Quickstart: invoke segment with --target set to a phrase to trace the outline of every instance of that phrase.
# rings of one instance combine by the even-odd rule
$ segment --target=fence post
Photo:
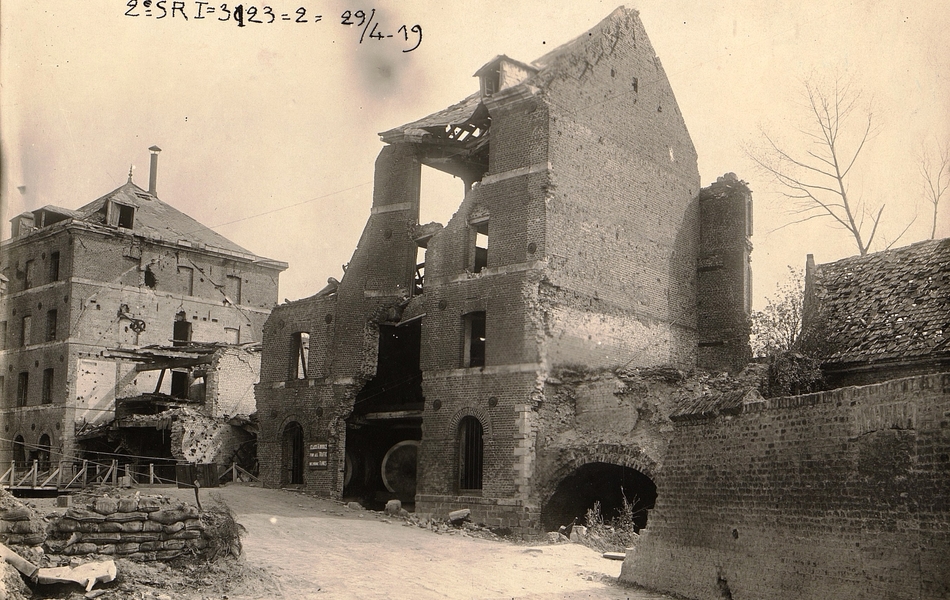
[[[32,487],[37,487],[38,479],[38,460],[34,460],[33,463],[33,480]]]
[[[56,485],[57,489],[61,487],[63,474],[64,465],[65,461],[60,459],[59,464],[59,468],[57,474],[57,478]]]
[[[117,476],[118,468],[118,463],[117,459],[113,459],[112,464],[112,483],[111,481],[113,487],[117,486],[117,482],[118,474]]]
[[[154,463],[149,463],[149,484],[154,486],[155,480]]]
[[[232,462],[232,483],[237,483],[238,481],[238,475],[237,466],[236,462]]]
[[[11,488],[15,486],[15,479],[16,463],[17,462],[13,461],[11,466],[10,477],[10,486]]]
[[[87,485],[87,475],[88,471],[87,466],[88,461],[84,459],[82,462],[82,468],[83,472],[82,477],[82,488],[84,489]]]

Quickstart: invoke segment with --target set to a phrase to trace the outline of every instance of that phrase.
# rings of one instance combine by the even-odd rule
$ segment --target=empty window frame
[[[188,370],[172,370],[171,375],[172,375],[171,382],[170,395],[176,398],[183,399],[188,399],[191,380]]]
[[[31,315],[25,315],[21,321],[21,346],[26,346],[30,344],[32,339],[32,319]]]
[[[17,389],[17,407],[24,407],[27,405],[29,388],[29,372],[20,372],[18,376]]]
[[[49,342],[57,340],[57,322],[58,316],[57,310],[54,309],[47,312],[46,331],[46,336],[45,341]]]
[[[42,404],[51,404],[53,401],[53,392],[54,370],[55,369],[49,368],[43,370],[43,382],[41,400]]]
[[[60,252],[57,251],[50,254],[49,271],[49,281],[52,282],[58,281],[60,277]]]
[[[242,280],[240,276],[230,276],[226,276],[226,285],[225,292],[229,301],[234,305],[240,305],[242,302]]]
[[[468,415],[459,422],[459,490],[482,490],[484,448],[483,433],[483,426],[477,418]]]
[[[462,367],[485,367],[486,326],[486,314],[483,310],[466,314],[463,318],[464,322],[464,334]]]
[[[114,205],[116,225],[123,228],[132,229],[134,224],[134,220],[135,208],[131,206],[115,203]]]
[[[471,243],[471,253],[470,268],[473,273],[478,273],[488,267],[488,246],[489,240],[488,235],[489,223],[486,219],[480,221],[471,223],[470,227]]]
[[[36,284],[35,279],[35,260],[28,260],[25,262],[24,273],[24,289],[30,289]]]
[[[309,332],[296,332],[292,334],[291,345],[291,356],[292,360],[290,373],[291,379],[304,379],[307,377],[309,357],[310,340],[310,336]]]

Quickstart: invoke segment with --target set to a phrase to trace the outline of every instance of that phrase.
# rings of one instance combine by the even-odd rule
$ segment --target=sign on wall
[[[328,470],[328,444],[323,442],[309,444],[308,461],[308,467],[313,470]]]

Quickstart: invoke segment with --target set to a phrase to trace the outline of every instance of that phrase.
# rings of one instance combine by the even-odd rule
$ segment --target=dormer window
[[[134,224],[135,207],[130,205],[123,204],[113,201],[111,201],[108,213],[108,223],[112,226],[123,227],[121,228],[132,229]]]
[[[499,89],[499,72],[496,70],[492,70],[485,73],[481,76],[482,90],[483,96],[491,96]]]
[[[500,54],[480,68],[475,74],[480,80],[481,97],[488,97],[502,90],[516,85],[524,81],[534,74],[538,72],[537,68],[515,60]]]

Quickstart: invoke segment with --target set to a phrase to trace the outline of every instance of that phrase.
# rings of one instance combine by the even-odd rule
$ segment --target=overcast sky
[[[196,20],[197,1],[184,0],[187,21],[165,1],[166,18],[154,4],[148,17],[142,0],[130,11],[128,0],[6,0],[0,13],[0,52],[3,239],[8,238],[10,217],[49,204],[75,209],[125,183],[131,163],[137,185],[148,187],[148,146],[161,146],[158,196],[256,254],[289,262],[290,267],[281,277],[280,298],[294,299],[315,293],[349,261],[371,206],[374,159],[382,146],[377,133],[440,110],[478,89],[473,72],[498,53],[529,62],[589,29],[616,8],[616,3],[581,0],[559,5],[546,0],[481,0],[455,4],[432,1],[357,3],[270,0],[275,22],[238,27],[215,2],[216,12]],[[807,252],[823,263],[856,253],[852,239],[823,220],[778,229],[790,219],[768,181],[742,152],[762,127],[795,144],[794,115],[801,109],[801,81],[811,73],[850,72],[872,108],[877,134],[866,148],[853,176],[852,191],[874,206],[886,204],[882,229],[872,250],[884,248],[918,215],[898,246],[929,237],[930,220],[916,159],[922,144],[950,141],[950,5],[944,0],[807,0],[690,2],[673,0],[643,0],[627,3],[638,10],[667,73],[698,153],[703,186],[730,170],[751,184],[755,201],[754,270],[756,306],[772,291],[788,265],[803,267]],[[461,199],[461,181],[426,175],[423,220],[446,220]],[[341,24],[343,12],[374,9],[376,30],[394,38],[370,39],[371,30]],[[937,237],[950,236],[950,198],[937,227]],[[258,20],[270,21],[259,3]],[[308,23],[295,22],[302,7]]]

